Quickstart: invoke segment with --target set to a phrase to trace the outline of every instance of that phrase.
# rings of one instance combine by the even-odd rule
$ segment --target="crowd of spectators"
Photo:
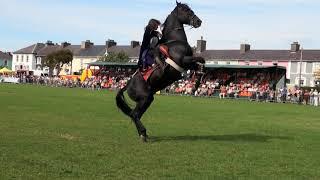
[[[224,70],[218,70],[208,73],[202,81],[198,89],[195,89],[195,80],[192,76],[189,78],[184,78],[167,87],[163,92],[167,94],[186,95],[200,97],[218,97],[222,99],[225,98],[236,98],[248,99],[252,101],[281,102],[288,102],[318,106],[320,97],[320,95],[317,90],[312,89],[311,91],[299,89],[300,88],[295,87],[288,89],[284,87],[276,89],[275,84],[280,78],[267,71],[263,72],[253,71],[248,72],[244,71],[239,71],[231,73]],[[56,77],[40,76],[20,76],[20,83],[28,83],[55,87],[84,88],[95,90],[107,89],[112,90],[116,90],[124,87],[130,78],[134,71],[127,69],[116,68],[114,69],[103,69],[99,71],[99,73],[81,82],[79,78],[67,79],[69,78],[54,76]]]
[[[81,88],[85,88],[93,90],[98,90],[105,89],[116,90],[121,88],[125,86],[130,77],[130,71],[119,69],[121,70],[107,71],[101,72],[97,75],[86,78],[82,81],[80,80],[80,76],[70,76],[72,77],[64,76],[55,76],[51,77],[47,76],[20,75],[9,75],[15,78],[19,78],[19,83],[26,83],[31,84],[48,86],[55,87]]]
[[[231,98],[248,97],[255,98],[261,96],[270,96],[273,98],[275,82],[272,77],[271,73],[266,73],[256,72],[258,73],[251,72],[250,74],[246,72],[239,72],[231,74],[222,70],[216,72],[208,73],[206,77],[198,89],[194,91],[194,95],[192,90],[189,89],[194,86],[194,81],[187,79],[182,80],[177,83],[170,86],[168,91],[173,93],[190,95],[201,96],[219,96],[220,98],[233,97]]]
[[[276,88],[276,82],[279,80],[280,76],[276,76],[269,72],[240,72],[231,74],[226,72],[220,71],[216,71],[216,72],[209,74],[200,85],[198,89],[194,89],[195,81],[191,79],[184,79],[177,82],[171,85],[164,90],[168,94],[187,95],[209,97],[218,97],[221,99],[227,98],[231,98],[238,99],[236,98],[249,99],[250,101],[271,102],[286,102],[310,105],[318,106],[320,98],[320,95],[317,90],[311,89],[311,91],[301,89],[295,86],[288,89],[286,87]]]

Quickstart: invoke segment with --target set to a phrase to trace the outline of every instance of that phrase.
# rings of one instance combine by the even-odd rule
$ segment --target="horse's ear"
[[[176,0],[176,5],[180,5],[182,3],[180,2],[179,2]]]

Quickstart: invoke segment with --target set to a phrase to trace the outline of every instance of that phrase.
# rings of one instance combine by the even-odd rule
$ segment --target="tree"
[[[62,49],[51,53],[47,55],[43,62],[43,66],[45,66],[49,67],[49,76],[52,76],[53,74],[53,70],[55,69],[57,70],[57,74],[59,74],[63,65],[68,64],[72,61],[73,57],[73,53],[69,50]]]
[[[111,52],[107,54],[109,55],[106,55],[100,58],[99,61],[108,62],[128,62],[129,60],[129,56],[123,51],[122,51],[118,53]]]

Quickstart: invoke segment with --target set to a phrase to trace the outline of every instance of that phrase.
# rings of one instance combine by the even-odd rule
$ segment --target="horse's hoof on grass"
[[[140,140],[141,138],[142,142],[147,142],[147,137],[143,135],[140,135]]]

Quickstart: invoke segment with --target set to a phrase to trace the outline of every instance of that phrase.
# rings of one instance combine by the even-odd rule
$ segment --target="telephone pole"
[[[303,53],[303,49],[301,46],[301,50],[300,63],[299,76],[299,90],[301,87],[301,80],[302,66]]]

